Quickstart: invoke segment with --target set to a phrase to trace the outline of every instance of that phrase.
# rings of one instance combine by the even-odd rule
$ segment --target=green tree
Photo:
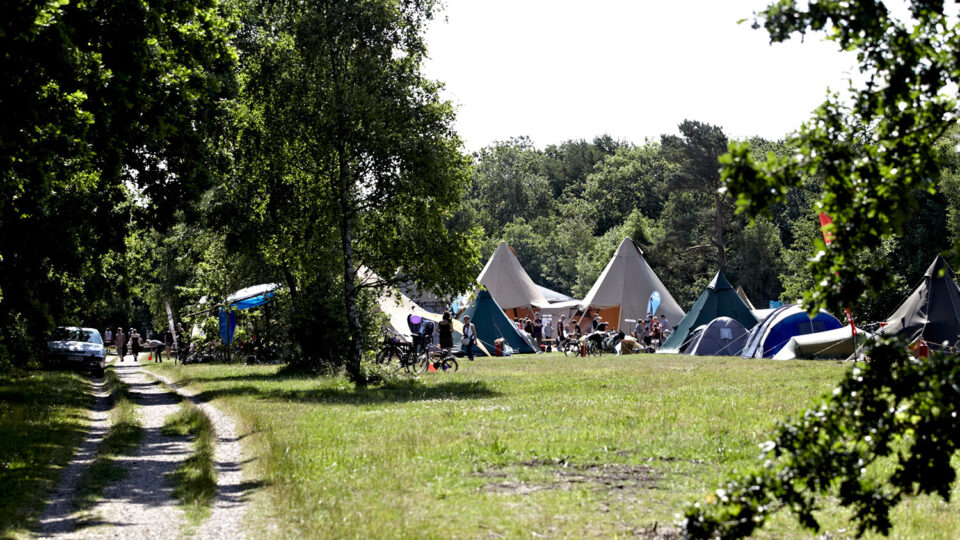
[[[335,285],[340,287],[348,347],[333,360],[343,361],[354,382],[364,384],[360,369],[364,330],[360,309],[362,289],[415,279],[420,288],[448,294],[463,289],[475,277],[472,264],[477,256],[473,231],[448,228],[467,181],[468,162],[452,129],[453,107],[438,98],[438,84],[424,78],[420,69],[426,50],[422,34],[436,7],[433,1],[395,3],[386,0],[340,1],[318,3],[254,2],[249,6],[242,47],[249,51],[239,143],[241,164],[235,199],[250,204],[251,230],[257,231],[264,250],[270,250],[293,295],[318,297]],[[365,264],[382,279],[372,283],[359,281],[358,269]]]
[[[199,194],[209,184],[216,162],[223,99],[233,93],[235,56],[228,42],[232,27],[230,11],[218,1],[179,0],[158,6],[127,0],[82,2],[16,0],[4,3],[0,20],[0,174],[0,291],[0,364],[10,359],[21,364],[35,357],[51,324],[68,321],[99,325],[104,321],[91,321],[93,310],[107,295],[122,296],[129,287],[122,268],[128,228],[138,222],[161,226],[174,206]]]
[[[583,199],[590,204],[597,223],[597,233],[601,235],[613,227],[622,223],[634,209],[639,209],[644,216],[658,218],[663,208],[663,184],[666,178],[671,172],[671,165],[662,157],[659,144],[649,143],[639,147],[620,147],[614,154],[605,156],[594,168],[593,172],[587,176]]]
[[[721,268],[726,266],[726,247],[724,237],[726,223],[733,210],[730,199],[722,185],[718,159],[727,149],[727,138],[720,127],[690,120],[686,120],[678,126],[682,136],[662,135],[661,142],[664,154],[669,161],[676,164],[676,168],[668,178],[666,188],[669,192],[684,191],[696,192],[711,201],[714,223],[712,240],[717,254],[717,263]]]
[[[779,229],[769,220],[759,218],[752,224],[746,227],[737,235],[732,238],[729,261],[729,277],[733,282],[741,285],[749,298],[757,303],[757,307],[764,307],[767,300],[780,300],[782,288],[780,278],[783,271],[783,257]]]
[[[521,137],[504,142],[498,142],[482,149],[475,155],[476,164],[472,172],[468,197],[473,201],[478,213],[479,221],[488,235],[498,238],[506,224],[518,218],[529,220],[550,212],[554,200],[547,179],[541,173],[542,152],[536,149],[528,138]]]
[[[754,215],[766,213],[807,178],[822,177],[822,194],[815,208],[833,217],[835,238],[829,247],[818,240],[809,264],[815,286],[806,297],[810,308],[825,304],[834,310],[856,304],[865,293],[876,296],[892,283],[890,259],[880,256],[870,268],[861,266],[863,252],[882,250],[920,206],[917,193],[934,191],[944,161],[938,142],[956,123],[955,87],[960,81],[960,26],[941,2],[911,1],[905,21],[892,16],[883,2],[800,2],[781,0],[760,13],[754,26],[764,26],[775,43],[809,31],[823,31],[844,50],[855,51],[867,82],[861,87],[852,87],[846,101],[833,94],[788,142],[798,152],[755,161],[747,144],[734,144],[723,158],[725,183],[736,196],[738,208]],[[891,528],[890,510],[905,498],[917,494],[935,494],[948,499],[957,474],[949,462],[960,447],[960,427],[957,423],[960,364],[955,354],[934,353],[929,360],[917,361],[907,354],[903,340],[884,338],[864,351],[870,362],[857,365],[817,407],[778,426],[769,442],[762,446],[764,467],[733,479],[704,505],[689,507],[684,524],[688,537],[741,537],[751,534],[773,512],[789,507],[806,527],[816,530],[817,494],[829,493],[854,511],[858,535],[872,529],[886,534]]]

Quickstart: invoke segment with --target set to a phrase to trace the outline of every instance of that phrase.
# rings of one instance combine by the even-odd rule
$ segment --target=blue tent
[[[536,353],[534,346],[522,335],[514,324],[505,314],[486,289],[482,289],[471,306],[467,308],[460,318],[462,323],[464,316],[469,316],[476,328],[478,340],[488,351],[493,352],[495,347],[494,340],[501,338],[517,353]],[[474,354],[479,355],[486,354],[478,348],[474,348]],[[466,352],[465,348],[461,346],[462,351]]]
[[[281,286],[275,283],[270,284],[264,284],[248,287],[235,292],[226,299],[227,304],[240,310],[249,309],[263,305],[269,302],[274,297],[274,291]]]
[[[780,307],[774,311],[751,331],[741,356],[745,358],[771,358],[795,336],[822,332],[839,328],[843,326],[838,319],[823,310],[812,317],[798,305],[791,304]]]
[[[227,297],[225,304],[230,307],[240,310],[255,308],[270,302],[274,295],[274,291],[279,288],[279,284],[272,283],[253,286],[239,290]],[[236,313],[221,308],[219,314],[219,331],[222,341],[226,344],[232,343],[236,322]]]

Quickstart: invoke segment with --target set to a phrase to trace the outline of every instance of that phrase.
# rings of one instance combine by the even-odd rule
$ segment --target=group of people
[[[115,332],[108,327],[104,333],[105,345],[114,345],[120,362],[124,362],[128,352],[133,356],[133,362],[137,361],[141,352],[145,349],[149,349],[152,353],[153,361],[157,363],[162,363],[164,350],[169,357],[174,345],[174,335],[169,329],[163,333],[162,341],[153,339],[152,331],[148,330],[146,336],[142,336],[133,326],[125,333],[122,327],[118,327]],[[177,340],[182,341],[184,335],[182,324],[177,323]]]
[[[668,321],[666,316],[662,315],[658,318],[652,315],[648,315],[646,319],[638,319],[634,330],[632,334],[638,341],[642,341],[645,345],[650,345],[653,340],[656,340],[662,344],[664,330],[669,329]]]

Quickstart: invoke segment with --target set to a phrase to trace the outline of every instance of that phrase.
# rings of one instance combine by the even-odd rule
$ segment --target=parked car
[[[103,376],[105,367],[106,348],[101,335],[97,329],[91,328],[67,327],[57,327],[51,335],[47,345],[47,351],[45,359],[48,366],[92,372],[95,376]]]

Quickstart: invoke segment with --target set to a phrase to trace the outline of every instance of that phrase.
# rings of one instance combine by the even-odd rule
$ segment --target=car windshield
[[[51,341],[68,341],[85,342],[97,344],[102,344],[101,338],[98,332],[77,328],[56,328],[51,336]]]

